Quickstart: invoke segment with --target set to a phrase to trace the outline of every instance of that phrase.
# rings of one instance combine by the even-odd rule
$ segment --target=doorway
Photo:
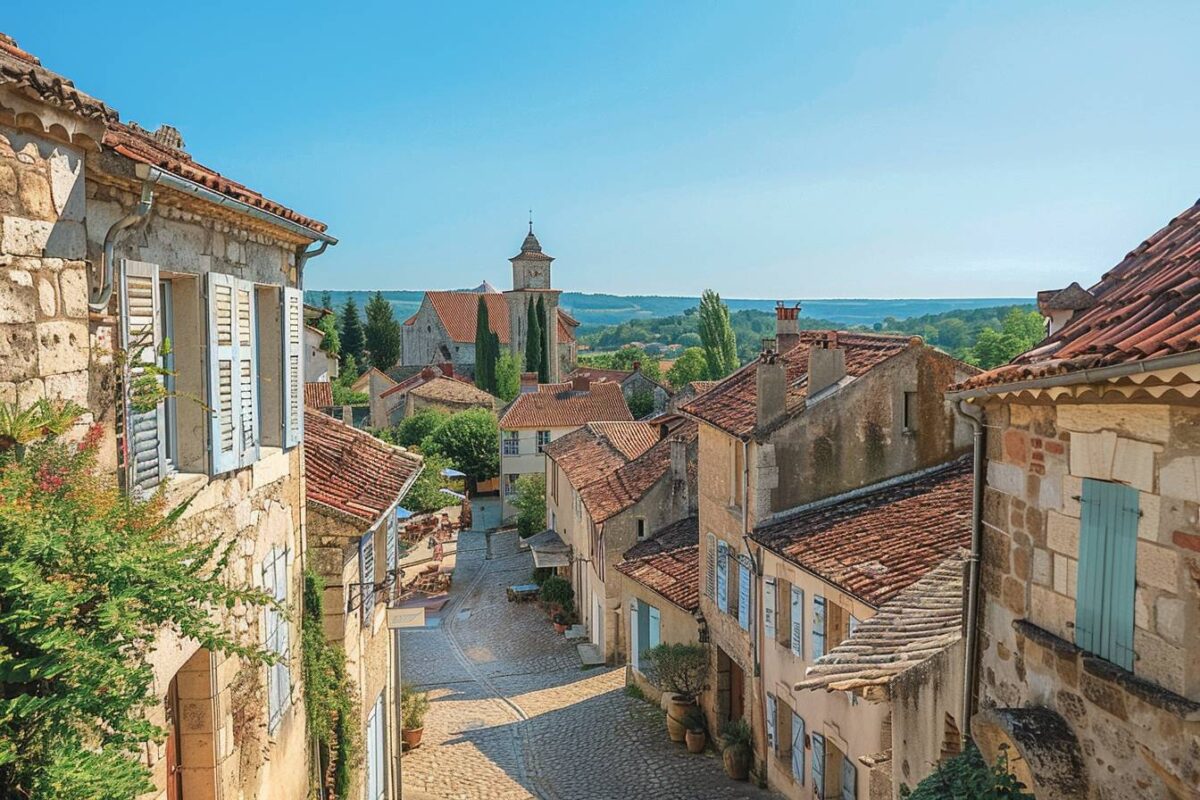
[[[727,722],[743,718],[744,714],[744,701],[745,679],[743,668],[723,650],[717,647],[717,705],[718,723],[723,726]]]
[[[180,712],[178,677],[171,678],[168,688],[166,700],[166,726],[167,730],[166,747],[167,783],[166,792],[167,800],[179,800],[183,799],[180,735]]]
[[[605,652],[604,629],[603,602],[599,595],[593,595],[592,631],[591,636],[592,641],[599,649],[602,654]]]

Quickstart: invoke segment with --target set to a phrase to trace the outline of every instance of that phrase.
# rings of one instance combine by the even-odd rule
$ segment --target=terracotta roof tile
[[[573,377],[584,377],[593,382],[610,382],[621,383],[633,374],[633,370],[624,370],[600,368],[582,366],[584,367],[578,367],[570,372],[567,377],[568,380]]]
[[[696,439],[699,425],[691,420],[686,420],[671,430],[670,434],[640,455],[614,471],[608,472],[599,480],[578,489],[582,501],[595,523],[601,523],[634,505],[671,470],[671,440],[679,440],[691,445]]]
[[[693,612],[699,607],[699,572],[698,519],[693,515],[663,528],[650,539],[639,543],[625,553],[624,559],[615,566],[618,572],[652,590],[686,611]]]
[[[560,467],[571,485],[577,490],[604,477],[627,463],[628,457],[615,447],[609,439],[595,431],[592,423],[581,427],[551,442],[545,449],[544,453]]]
[[[973,481],[970,455],[944,465],[797,508],[756,529],[751,536],[771,550],[876,607],[887,601],[969,543]]]
[[[494,408],[496,400],[492,395],[470,383],[442,376],[437,376],[432,379],[424,382],[408,390],[407,394],[430,400],[466,405],[476,405]]]
[[[322,382],[306,382],[304,386],[304,403],[306,407],[316,409],[327,408],[333,406],[332,384],[326,380]]]
[[[745,366],[687,403],[680,409],[735,436],[748,437],[755,431],[757,394],[756,361]],[[845,350],[845,367],[848,376],[859,377],[878,364],[904,351],[913,341],[912,337],[843,332],[836,332],[839,346]],[[830,331],[801,331],[799,345],[782,355],[787,371],[788,390],[786,400],[789,413],[802,409],[807,387],[808,350],[811,344],[830,335]]]
[[[796,684],[795,689],[825,689],[829,691],[851,691],[871,686],[887,685],[896,677],[946,649],[961,640],[963,609],[963,572],[965,551],[944,561],[922,578],[879,607],[876,615],[860,623],[848,639],[830,650],[807,670],[805,680]]]
[[[500,428],[547,428],[579,426],[594,421],[633,421],[620,386],[612,383],[592,384],[586,392],[574,392],[570,383],[556,384],[540,384],[537,391],[520,394],[506,409],[500,419]]]
[[[452,341],[459,343],[475,343],[479,293],[458,291],[430,291],[425,294]],[[504,294],[481,293],[487,305],[490,330],[496,334],[502,344],[510,344],[509,316],[508,305]],[[569,326],[565,326],[562,318],[566,315],[560,309],[558,324],[560,342],[574,340],[574,335]]]
[[[402,498],[421,467],[420,457],[401,448],[386,444],[375,437],[344,424],[325,414],[305,408],[304,449],[306,484],[306,501],[322,511],[330,511],[353,518],[368,526],[374,524],[388,508]]]
[[[1068,323],[1032,350],[1015,358],[1011,363],[978,375],[955,387],[963,389],[1035,379],[1097,367],[1127,363],[1200,349],[1200,203],[1187,209],[1127,255],[1089,290],[1096,303],[1078,311]],[[1076,305],[1086,305],[1078,293],[1071,293]]]
[[[437,378],[445,377],[474,386],[474,382],[462,375],[455,373],[446,376],[446,369],[453,370],[453,365],[447,365],[427,366],[398,382],[381,393],[381,397],[386,397],[405,392]]]
[[[604,438],[627,459],[634,459],[655,445],[662,437],[662,430],[660,425],[643,422],[592,422],[587,426]]]
[[[0,33],[0,85],[5,85],[19,93],[85,118],[106,121],[115,121],[118,117],[117,112],[103,102],[77,89],[71,80],[42,66],[38,58],[20,48],[10,36]]]

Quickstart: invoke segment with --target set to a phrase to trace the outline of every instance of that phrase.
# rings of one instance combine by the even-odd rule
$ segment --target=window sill
[[[176,508],[182,503],[190,499],[208,485],[210,479],[207,474],[201,473],[176,472],[168,478],[164,494],[166,509],[170,510]]]

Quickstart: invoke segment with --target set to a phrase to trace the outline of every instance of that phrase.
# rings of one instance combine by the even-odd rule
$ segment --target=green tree
[[[497,360],[499,356],[498,339],[491,331],[488,307],[482,294],[478,297],[475,345],[475,382],[476,386],[492,394],[496,394],[496,378]]]
[[[654,397],[651,391],[643,389],[638,389],[630,394],[628,398],[628,407],[631,414],[635,419],[642,419],[654,411]]]
[[[677,391],[693,381],[704,380],[708,370],[707,360],[703,349],[699,347],[690,347],[685,349],[672,365],[666,374],[667,379]]]
[[[496,385],[496,395],[505,402],[511,402],[519,394],[521,366],[510,352],[506,350],[500,357],[496,365],[495,381]]]
[[[1002,751],[995,764],[987,765],[978,749],[972,744],[961,753],[938,764],[932,773],[911,790],[905,785],[901,785],[900,796],[908,800],[1034,800],[1034,795],[1025,791],[1026,787],[1011,774],[1007,765],[1007,754]]]
[[[102,429],[93,427],[80,445],[47,436],[40,425],[37,438],[18,446],[7,437],[0,453],[0,796],[76,800],[136,797],[153,790],[150,773],[139,757],[146,742],[163,742],[166,732],[146,719],[158,699],[151,655],[163,630],[259,665],[272,657],[226,626],[224,609],[246,605],[250,619],[272,601],[260,591],[231,580],[237,541],[217,529],[183,536],[176,525],[187,504],[167,512],[161,494],[139,503],[122,494],[96,466],[96,451]],[[0,419],[21,417],[14,408],[0,408]]]
[[[1045,322],[1038,312],[1012,307],[1004,318],[1000,332],[990,327],[983,328],[979,333],[967,357],[968,361],[981,367],[987,369],[1007,363],[1017,356],[1035,347],[1045,336]]]
[[[394,439],[396,444],[407,447],[417,446],[427,437],[432,435],[450,418],[450,414],[442,409],[434,408],[425,408],[404,419],[394,427]]]
[[[546,529],[546,502],[545,491],[546,487],[544,473],[531,473],[518,478],[516,482],[516,491],[513,504],[518,509],[517,528],[520,537],[527,538],[541,532]]]
[[[499,472],[499,430],[495,414],[489,410],[480,408],[467,410],[453,415],[430,436],[433,447],[455,467],[467,475],[468,487],[473,490],[478,482],[495,477]]]
[[[548,383],[550,379],[550,359],[553,355],[549,353],[549,322],[547,316],[547,312],[543,297],[539,295],[537,302],[537,314],[540,332],[539,343],[540,355],[538,365],[539,382]]]
[[[527,310],[527,332],[525,346],[525,355],[524,362],[528,370],[532,372],[538,372],[541,364],[541,346],[542,336],[540,324],[535,305],[531,297],[528,303]]]
[[[378,290],[368,302],[365,309],[367,322],[364,334],[366,346],[372,366],[382,371],[390,370],[399,360],[401,348],[401,325],[395,318],[391,305]]]
[[[711,290],[704,290],[699,307],[699,332],[708,368],[708,379],[718,380],[733,372],[738,366],[737,346],[730,320],[729,308],[721,301],[719,294]]]
[[[330,291],[326,290],[321,293],[321,308],[331,311],[333,310],[333,303]]]
[[[369,403],[369,396],[364,392],[354,391],[351,387],[359,376],[356,359],[351,355],[346,355],[343,360],[342,368],[337,379],[331,382],[331,390],[335,406],[350,405],[361,405]]]
[[[351,372],[350,363],[356,371],[355,377],[365,369],[366,361],[364,356],[365,344],[364,332],[358,310],[353,295],[349,295],[340,315],[341,331],[341,352],[343,356],[343,372]],[[353,362],[349,362],[349,358],[353,358]]]
[[[612,369],[632,370],[635,362],[639,364],[643,374],[653,380],[658,381],[662,378],[660,365],[657,358],[652,357],[642,348],[626,345],[611,356]]]
[[[448,482],[441,474],[442,470],[452,465],[445,457],[435,452],[423,452],[423,468],[402,502],[404,507],[416,513],[427,513],[455,505],[460,502],[456,497],[440,490],[448,486]]]
[[[324,337],[320,347],[336,359],[341,353],[340,335],[338,328],[338,319],[336,313],[329,313],[321,317],[318,323],[318,328],[324,332]]]

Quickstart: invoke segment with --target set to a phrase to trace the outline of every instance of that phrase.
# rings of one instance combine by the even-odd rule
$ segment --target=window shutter
[[[158,265],[126,259],[123,263],[123,285],[121,294],[122,346],[128,360],[130,384],[145,374],[145,365],[159,364],[159,352],[162,345],[161,315],[159,307],[159,272]],[[131,491],[143,496],[155,488],[170,472],[165,449],[164,413],[161,402],[148,411],[134,411],[129,401],[130,385],[126,390],[125,415],[125,432],[131,476]]]
[[[857,771],[852,760],[848,757],[843,756],[842,767],[841,796],[842,800],[856,800],[857,795],[856,788]]]
[[[373,619],[373,614],[375,602],[374,579],[375,575],[375,550],[373,533],[367,532],[360,541],[360,569],[362,621],[364,625],[369,625]]]
[[[716,537],[710,532],[706,537],[706,553],[705,594],[711,599],[716,600],[717,552]]]
[[[284,445],[288,448],[301,444],[303,433],[303,293],[300,289],[284,287],[283,292],[284,309],[281,316],[283,328],[282,336],[283,344],[283,405]]]
[[[248,466],[257,460],[260,439],[257,396],[258,387],[255,320],[255,293],[253,284],[239,280],[235,287],[236,317],[235,322],[237,342],[237,382],[238,402],[237,407],[239,459],[239,466]]]
[[[738,555],[739,594],[738,613],[738,622],[741,628],[748,631],[751,617],[751,599],[752,593],[751,572],[744,555]]]
[[[805,779],[805,724],[803,719],[793,712],[792,717],[792,746],[791,755],[792,775],[802,785]]]
[[[776,634],[776,582],[774,577],[766,577],[764,581],[763,604],[764,602],[764,617],[765,637],[768,639],[774,639]]]
[[[657,647],[661,642],[661,621],[659,609],[653,606],[648,606],[648,646],[651,648]]]
[[[632,666],[636,670],[640,670],[640,643],[638,623],[639,609],[639,601],[635,598],[630,601],[630,658]]]
[[[791,593],[791,621],[792,625],[790,646],[793,654],[798,657],[803,657],[803,590],[792,586]]]
[[[1139,497],[1137,491],[1124,485],[1085,478],[1083,483],[1076,605],[1075,638],[1077,646],[1132,671],[1134,656],[1133,646],[1136,551]]]
[[[812,648],[811,660],[815,661],[823,656],[825,652],[826,600],[821,596],[814,596],[813,601]]]
[[[397,527],[395,509],[389,512],[386,524],[385,555],[385,584],[390,588],[396,578],[395,572],[398,566],[397,551]]]
[[[237,428],[238,383],[239,377],[235,313],[235,286],[239,281],[229,276],[210,272],[208,276],[208,348],[210,425],[211,435],[211,474],[219,474],[236,468],[239,463]]]
[[[768,694],[766,696],[766,710],[767,744],[769,751],[775,751],[777,744],[776,738],[777,726],[777,702],[775,696]]]
[[[813,733],[812,738],[812,771],[814,795],[818,798],[825,798],[825,793],[824,779],[825,741],[821,734]]]
[[[718,609],[723,613],[728,613],[728,548],[724,541],[717,540],[716,584],[717,600]]]
[[[650,648],[649,615],[649,605],[645,603],[639,603],[638,610],[638,642],[639,658]]]

